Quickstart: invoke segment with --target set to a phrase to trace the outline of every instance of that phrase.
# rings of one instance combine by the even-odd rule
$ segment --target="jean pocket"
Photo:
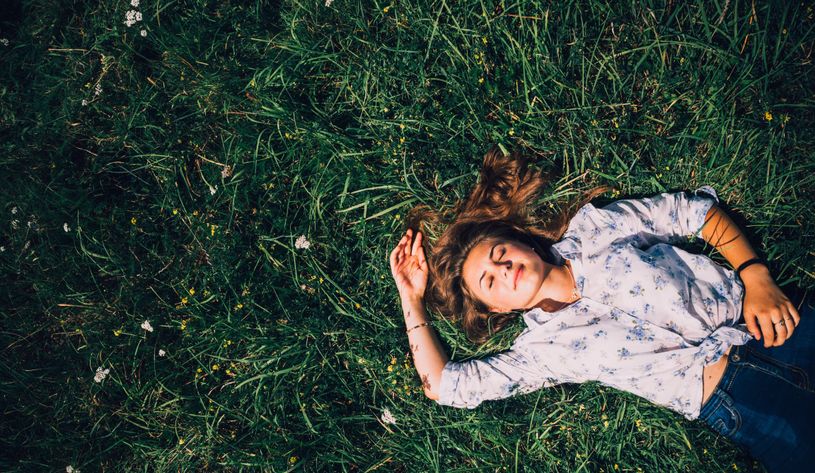
[[[732,399],[727,393],[721,390],[717,389],[715,396],[711,398],[708,402],[716,402],[714,409],[707,417],[705,421],[714,431],[725,437],[732,439],[741,427],[742,423],[742,416],[736,408]]]

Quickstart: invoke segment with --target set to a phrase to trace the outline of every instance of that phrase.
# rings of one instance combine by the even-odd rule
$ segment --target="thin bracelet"
[[[411,328],[406,330],[406,333],[408,333],[413,330],[420,327],[425,326],[432,326],[432,322],[424,322],[424,323],[417,325]]]
[[[766,263],[760,258],[753,258],[748,260],[741,264],[735,272],[735,275],[740,278],[740,273],[746,268],[751,265],[758,263],[763,264],[766,268]]]

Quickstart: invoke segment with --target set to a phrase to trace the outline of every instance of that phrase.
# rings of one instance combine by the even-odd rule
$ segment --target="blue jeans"
[[[745,345],[732,347],[724,374],[716,389],[701,410],[699,418],[715,431],[747,449],[753,457],[761,461],[769,472],[797,472],[812,471],[815,466],[815,358],[815,300],[810,297],[802,304],[795,304],[802,319],[790,338],[780,347],[765,348],[762,340],[751,340]]]

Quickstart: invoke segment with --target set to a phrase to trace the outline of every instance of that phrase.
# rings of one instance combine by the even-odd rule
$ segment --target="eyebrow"
[[[490,251],[489,257],[491,261],[493,257],[493,252],[498,243],[495,243],[492,247]],[[485,270],[482,274],[480,279],[479,280],[479,285],[481,288],[481,282],[483,279],[486,273],[486,271]]]

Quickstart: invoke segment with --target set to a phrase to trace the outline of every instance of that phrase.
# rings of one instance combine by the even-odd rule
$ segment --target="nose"
[[[512,281],[510,280],[511,276],[512,260],[506,260],[508,261],[497,262],[495,263],[499,268],[500,273],[507,282],[511,283]]]

